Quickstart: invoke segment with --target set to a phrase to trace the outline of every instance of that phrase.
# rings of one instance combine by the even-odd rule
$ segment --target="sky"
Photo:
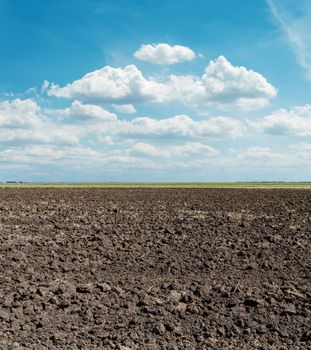
[[[247,1],[225,0],[173,0],[169,1],[125,0],[0,0],[0,181],[225,181],[311,181],[311,4],[309,0],[259,0]]]

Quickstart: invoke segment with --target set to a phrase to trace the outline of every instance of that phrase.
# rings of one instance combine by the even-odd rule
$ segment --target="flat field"
[[[82,188],[86,187],[88,188],[92,187],[107,188],[305,188],[311,188],[311,182],[71,182],[11,182],[0,182],[0,187],[51,187],[77,187]]]
[[[93,188],[11,187],[0,188],[0,349],[121,349],[169,349],[302,350],[311,348],[311,189],[172,188]]]

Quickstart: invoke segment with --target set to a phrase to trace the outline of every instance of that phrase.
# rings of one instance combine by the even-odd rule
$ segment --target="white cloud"
[[[18,99],[13,101],[4,101],[0,103],[0,142],[1,146],[36,145],[66,145],[77,146],[82,141],[93,145],[97,142],[110,146],[121,140],[132,138],[134,143],[138,140],[143,141],[153,140],[167,137],[181,139],[186,139],[190,142],[212,138],[216,139],[235,138],[245,135],[246,127],[244,123],[235,119],[220,116],[202,120],[195,120],[186,115],[178,115],[170,118],[156,119],[145,117],[140,117],[129,120],[123,119],[118,119],[117,115],[108,111],[97,105],[84,104],[79,101],[75,100],[70,107],[63,109],[42,109],[33,101],[29,99],[23,100]],[[194,143],[184,145],[194,152],[198,144]],[[71,122],[80,120],[93,121],[85,124]],[[174,149],[175,154],[187,151]],[[70,122],[66,122],[65,118],[71,118]]]
[[[137,112],[134,106],[130,104],[125,104],[127,105],[113,105],[113,106],[118,112],[126,114],[132,114]]]
[[[307,152],[311,157],[311,143],[308,143],[302,142],[300,143],[295,145],[291,145],[290,148],[297,150],[300,152]]]
[[[117,120],[117,116],[115,114],[108,111],[97,105],[83,104],[79,101],[75,100],[70,107],[62,110],[57,110],[58,113],[64,116],[70,117],[76,119],[88,120],[91,119],[109,121]],[[55,111],[51,110],[50,113],[55,113]]]
[[[270,98],[274,97],[277,93],[276,89],[260,74],[244,67],[234,67],[224,56],[219,56],[216,60],[210,61],[202,77],[194,76],[172,75],[161,81],[152,78],[146,79],[136,66],[130,65],[123,68],[114,68],[107,66],[101,69],[87,74],[79,80],[62,87],[52,84],[48,91],[48,95],[72,99],[76,99],[88,103],[111,103],[115,105],[125,105],[139,103],[164,103],[176,101],[189,106],[199,107],[212,105],[222,109],[234,106],[241,109],[256,109],[267,105]]]
[[[50,166],[59,168],[62,167],[62,174],[69,170],[73,171],[78,170],[83,174],[90,176],[90,171],[104,171],[110,174],[131,169],[156,169],[162,166],[150,160],[132,156],[122,153],[115,155],[111,152],[100,152],[86,146],[68,147],[60,147],[56,145],[30,145],[23,148],[17,147],[10,147],[0,152],[0,163],[5,164],[5,169],[10,164],[18,163],[20,168],[25,165],[30,165],[32,169],[42,166]]]
[[[30,99],[17,99],[10,101],[4,101],[0,102],[0,144],[5,145],[28,144],[32,143],[37,144],[61,144],[74,145],[79,142],[74,128],[62,125],[58,125],[50,121],[45,111],[34,101]]]
[[[311,143],[308,143],[302,142],[295,145],[290,145],[289,148],[293,150],[295,153],[295,157],[300,157],[305,160],[311,161]]]
[[[208,145],[203,144],[198,142],[188,142],[183,145],[178,146],[164,147],[157,147],[153,145],[148,143],[139,142],[131,146],[128,151],[130,154],[153,157],[168,157],[166,158],[175,157],[183,157],[191,155],[196,155],[207,156],[215,155],[219,152],[216,149]]]
[[[245,110],[255,109],[266,106],[271,98],[277,95],[277,90],[259,73],[249,70],[242,66],[238,67],[233,66],[224,56],[220,56],[215,60],[210,61],[202,77],[200,78],[193,76],[171,76],[171,82],[174,90],[179,99],[189,105],[199,106],[204,105],[217,105],[224,108],[225,107],[234,105]]]
[[[18,148],[9,148],[4,150],[0,152],[0,160],[4,161],[28,163],[30,162],[47,163],[52,163],[53,161],[64,160],[68,161],[73,159],[80,160],[84,160],[95,157],[98,155],[96,151],[86,147],[70,147],[60,148],[56,146],[44,145],[31,145],[22,149]]]
[[[19,128],[30,129],[42,127],[43,122],[41,115],[41,109],[33,100],[29,99],[21,100],[20,98],[10,101],[0,101],[0,127],[13,128]]]
[[[240,169],[244,168],[249,169],[253,169],[257,168],[262,169],[268,168],[272,169],[285,168],[295,166],[298,164],[296,157],[288,152],[289,151],[284,152],[274,151],[271,147],[267,146],[251,146],[244,149],[237,149],[231,150],[231,154],[227,153],[222,159],[217,158],[215,164],[217,166],[221,166],[227,168]],[[257,177],[256,173],[253,174]]]
[[[114,144],[113,139],[111,136],[107,136],[99,135],[97,138],[100,143],[108,145],[112,145]]]
[[[168,157],[169,155],[169,153],[167,151],[158,149],[158,148],[151,144],[139,142],[139,143],[134,144],[129,150],[129,154],[140,155],[156,157],[162,157],[160,156]]]
[[[251,70],[249,70],[242,66],[238,67],[233,66],[224,56],[220,56],[215,60],[210,62],[203,75],[202,80],[206,88],[207,94],[213,96],[213,99],[219,99],[228,98],[228,100],[244,98],[245,99],[258,99],[262,98],[264,99],[275,96],[276,92],[274,87],[267,83],[267,80],[260,74]]]
[[[154,44],[143,45],[134,53],[134,57],[140,60],[145,61],[156,64],[164,64],[169,65],[177,63],[184,61],[189,61],[195,59],[196,55],[194,51],[187,47],[178,45],[171,46],[171,45],[164,43]]]
[[[31,130],[29,129],[14,129],[0,128],[0,144],[12,145],[31,144],[47,144],[70,145],[78,145],[79,141],[78,137],[74,133],[67,129],[50,124],[46,124],[44,128]]]
[[[214,148],[208,145],[197,142],[188,142],[183,145],[179,146],[173,148],[171,152],[172,155],[184,156],[189,155],[214,155],[218,154],[218,151]]]
[[[281,135],[285,135],[297,137],[306,137],[311,136],[311,105],[306,105],[304,106],[297,106],[290,109],[280,109],[275,111],[271,114],[266,116],[260,120],[255,122],[248,121],[249,125],[265,133],[270,134]]]
[[[43,92],[47,91],[50,85],[50,83],[46,80],[45,79],[41,87],[41,92]]]
[[[253,159],[260,160],[270,160],[275,158],[276,154],[272,151],[270,147],[254,146],[252,146],[242,151],[237,154],[237,159],[242,160],[249,160]]]
[[[271,147],[255,146],[249,147],[243,150],[236,150],[230,160],[229,157],[227,161],[232,167],[238,166],[251,169],[254,168],[270,168],[275,170],[285,168],[290,168],[297,169],[311,166],[311,149],[310,144],[305,143],[301,143],[296,145],[291,145],[280,151],[273,150]]]
[[[236,138],[242,136],[246,130],[245,125],[240,121],[230,118],[220,116],[204,120],[196,121],[186,115],[178,115],[173,117],[159,120],[146,117],[139,117],[129,121],[125,120],[118,120],[118,122],[112,123],[105,123],[102,128],[102,132],[109,135],[120,135],[130,137],[179,137],[202,138]],[[100,125],[95,128],[100,132]]]
[[[309,0],[303,0],[291,2],[276,0],[266,0],[268,4],[272,14],[276,20],[280,28],[285,34],[291,48],[295,54],[298,62],[306,71],[309,79],[311,79],[311,8]]]
[[[125,104],[139,103],[143,102],[148,103],[158,103],[165,102],[171,99],[169,86],[154,80],[144,78],[143,74],[133,65],[129,65],[123,68],[115,68],[108,66],[96,71],[87,74],[83,77],[64,87],[52,84],[48,91],[48,95],[53,96],[79,100],[90,103],[102,103]]]

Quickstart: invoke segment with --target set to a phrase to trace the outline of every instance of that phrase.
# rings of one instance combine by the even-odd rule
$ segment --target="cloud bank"
[[[61,169],[62,173],[82,176],[107,176],[101,180],[116,180],[116,174],[132,174],[135,180],[137,174],[161,174],[166,180],[169,173],[182,174],[184,170],[189,176],[205,176],[211,171],[226,172],[237,169],[257,168],[259,173],[262,169],[283,169],[297,166],[311,167],[310,145],[307,138],[311,136],[311,105],[295,106],[254,115],[249,112],[268,106],[271,99],[277,95],[277,89],[261,74],[247,67],[234,65],[222,55],[209,62],[201,74],[170,74],[166,66],[159,75],[146,74],[133,64],[122,67],[107,66],[86,74],[79,79],[62,86],[45,81],[41,89],[33,88],[33,98],[16,98],[12,95],[6,95],[4,100],[0,102],[0,163],[4,174],[14,174],[16,167],[26,172],[32,180],[35,174],[44,174]],[[196,54],[189,47],[158,45],[144,45],[135,53],[135,57],[154,63],[168,65],[195,58]],[[264,144],[259,140],[280,137],[287,140],[287,146],[283,149]],[[25,96],[31,96],[29,91]]]
[[[271,98],[277,95],[277,90],[260,74],[244,67],[233,66],[224,56],[220,56],[215,60],[211,60],[201,77],[190,75],[170,75],[161,81],[153,77],[146,78],[140,70],[134,65],[129,65],[123,68],[115,68],[108,66],[87,74],[80,79],[62,87],[52,84],[48,90],[48,95],[69,99],[76,99],[88,103],[123,105],[148,104],[162,104],[172,102],[178,102],[184,105],[194,107],[202,107],[212,105],[221,109],[231,106],[248,110],[260,108],[266,106]]]
[[[311,105],[306,105],[304,106],[296,106],[290,109],[279,109],[257,121],[249,121],[249,125],[265,133],[275,135],[283,135],[297,137],[311,137]]]

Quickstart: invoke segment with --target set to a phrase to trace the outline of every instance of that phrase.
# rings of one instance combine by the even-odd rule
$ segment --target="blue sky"
[[[262,0],[246,1],[226,0],[160,1],[50,0],[0,0],[0,181],[12,180],[37,181],[257,181],[277,180],[292,181],[310,180],[311,160],[311,107],[310,98],[311,76],[311,4],[305,0]]]

